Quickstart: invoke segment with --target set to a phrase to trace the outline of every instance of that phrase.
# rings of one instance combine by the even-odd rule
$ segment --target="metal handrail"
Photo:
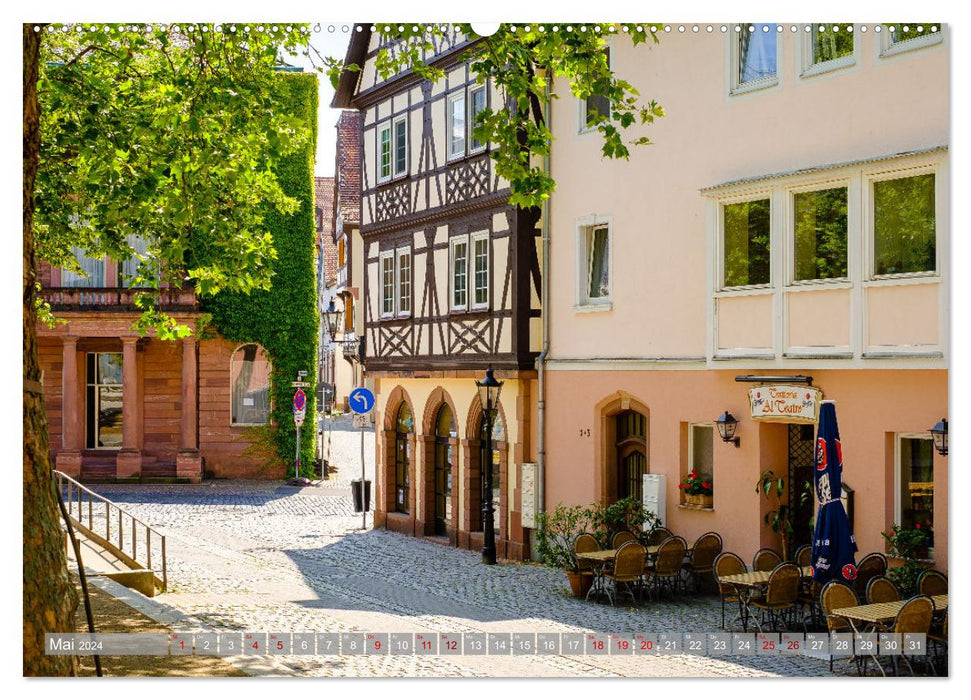
[[[102,539],[119,554],[137,566],[154,571],[152,554],[153,536],[159,544],[160,551],[162,591],[167,590],[166,537],[106,498],[92,491],[61,471],[53,470],[57,483],[57,488],[61,490],[69,516],[75,524]],[[125,516],[131,521],[130,542],[125,539]],[[144,528],[144,541],[140,558],[138,532]],[[104,506],[103,512],[96,513],[95,502]],[[113,511],[117,511],[116,528],[112,528]],[[87,506],[87,524],[84,523],[85,513],[85,502]]]

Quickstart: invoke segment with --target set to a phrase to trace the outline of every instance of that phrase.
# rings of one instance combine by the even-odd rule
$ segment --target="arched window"
[[[615,417],[616,423],[617,485],[617,500],[629,497],[642,498],[642,478],[646,471],[646,417],[638,411],[628,410],[622,412]]]
[[[412,412],[406,401],[402,401],[398,410],[396,422],[395,437],[395,511],[403,513],[409,513],[409,491],[410,483],[409,468],[411,456],[411,452],[408,434],[414,432],[414,426]]]
[[[497,410],[492,427],[492,452],[490,456],[486,451],[486,432],[487,426],[484,415],[480,420],[479,432],[480,438],[480,457],[479,504],[485,503],[485,489],[486,469],[492,467],[492,503],[494,515],[494,528],[497,539],[500,535],[500,519],[498,511],[500,506],[501,481],[500,477],[501,449],[506,443],[506,435],[503,421]],[[479,526],[477,530],[483,530],[481,509],[478,515]]]
[[[454,453],[452,443],[452,439],[456,437],[456,430],[451,409],[444,402],[438,411],[435,424],[434,481],[434,513],[435,535],[447,535],[447,528],[452,518],[452,468],[454,461]]]
[[[233,354],[231,360],[231,425],[263,425],[269,420],[270,408],[270,383],[271,363],[263,350],[258,344],[247,344],[238,348]]]

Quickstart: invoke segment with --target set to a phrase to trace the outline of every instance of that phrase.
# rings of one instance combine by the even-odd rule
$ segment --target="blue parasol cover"
[[[814,482],[819,508],[816,516],[811,558],[814,580],[823,584],[833,579],[852,585],[857,576],[855,561],[856,544],[840,497],[842,492],[842,455],[835,406],[832,402],[826,402],[821,405],[816,444]]]

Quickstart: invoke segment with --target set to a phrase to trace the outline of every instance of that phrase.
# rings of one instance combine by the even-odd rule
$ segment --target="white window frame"
[[[402,247],[395,250],[395,309],[397,317],[410,317],[412,313],[414,292],[414,259],[410,247]],[[408,291],[407,295],[402,293],[402,289],[403,283],[401,262],[403,257],[408,257]],[[407,309],[402,308],[402,300],[407,298],[408,305]]]
[[[576,288],[575,311],[609,311],[612,307],[612,297],[614,266],[614,249],[612,217],[595,215],[576,219],[576,257],[577,263],[575,279]],[[594,230],[607,228],[608,294],[602,297],[589,297],[589,290],[592,260],[592,238]]]
[[[391,151],[392,159],[391,163],[392,179],[395,179],[406,176],[409,172],[409,157],[410,159],[409,146],[408,117],[407,113],[396,117],[391,120]],[[403,124],[404,134],[404,166],[402,170],[397,169],[398,158],[397,135],[398,126]]]
[[[776,30],[776,71],[774,75],[756,80],[741,83],[741,37],[743,32],[747,32],[750,26],[755,26],[755,33],[761,32],[763,27],[766,27],[773,23],[739,23],[739,32],[735,32],[733,26],[727,36],[729,44],[729,64],[730,68],[729,85],[729,91],[731,95],[740,95],[776,86],[780,81],[780,77],[782,33]]]
[[[688,423],[688,441],[687,470],[681,478],[686,478],[689,473],[694,469],[694,446],[693,433],[696,428],[706,428],[711,430],[712,444],[712,458],[710,476],[713,484],[714,480],[715,460],[715,436],[717,432],[714,423]],[[684,503],[683,492],[681,502]]]
[[[469,235],[452,236],[449,240],[449,300],[448,308],[454,312],[462,312],[467,311],[470,307],[470,299],[469,260],[470,256]],[[465,244],[465,260],[463,265],[465,274],[465,304],[455,304],[455,274],[457,270],[455,259],[455,248],[461,244]]]
[[[722,198],[717,201],[717,223],[715,244],[717,249],[717,269],[716,273],[717,291],[771,290],[775,285],[774,254],[774,248],[777,244],[777,237],[774,225],[774,209],[778,203],[773,192],[774,186],[763,189],[753,190],[734,196]],[[770,278],[768,283],[731,286],[727,286],[725,279],[725,244],[724,239],[725,231],[724,208],[729,205],[756,201],[768,198],[770,206],[769,244]]]
[[[865,250],[865,281],[883,280],[898,280],[912,278],[939,278],[942,273],[942,240],[939,234],[942,217],[942,203],[941,175],[939,163],[920,166],[877,171],[863,171],[864,182],[862,191],[864,223],[863,234],[863,242]],[[876,275],[875,270],[875,198],[873,186],[875,182],[909,178],[933,173],[935,180],[935,270]]]
[[[575,98],[577,103],[577,135],[598,133],[597,125],[587,125],[587,119],[586,98]],[[612,42],[607,40],[604,48],[607,52],[608,60],[608,64],[613,70],[614,62],[612,47]]]
[[[894,43],[888,27],[897,25],[885,25],[881,28],[879,43],[879,57],[886,58],[942,43],[945,29],[945,24],[928,26],[938,26],[938,31],[934,32],[927,31],[924,35]]]
[[[491,301],[491,294],[492,254],[490,242],[490,235],[488,231],[481,231],[470,234],[469,239],[468,255],[469,271],[466,278],[472,283],[468,285],[469,295],[467,299],[470,309],[475,310],[488,309]],[[475,302],[477,288],[475,276],[476,271],[475,264],[475,249],[477,242],[486,241],[486,273],[485,302]]]
[[[376,159],[377,183],[383,183],[391,181],[394,168],[394,149],[393,138],[394,134],[391,121],[387,120],[378,126],[376,133]],[[387,176],[382,173],[382,133],[388,132],[389,155],[388,170]]]
[[[396,303],[395,302],[395,296],[397,292],[397,280],[395,258],[395,250],[389,250],[380,253],[378,270],[379,274],[380,290],[380,317],[383,319],[393,318],[395,314]],[[386,263],[389,259],[391,262],[391,271],[392,275],[391,288],[391,306],[390,311],[387,307],[387,286],[385,278]]]
[[[468,135],[469,131],[468,124],[468,115],[469,103],[467,97],[467,90],[464,88],[448,95],[446,102],[446,116],[447,134],[446,138],[447,160],[450,161],[458,160],[464,157],[468,149],[469,143]],[[463,105],[462,110],[465,123],[463,126],[463,140],[461,150],[453,151],[454,115],[454,103],[460,99],[463,100]]]
[[[851,220],[854,210],[852,202],[855,192],[849,177],[823,181],[815,181],[809,184],[790,187],[785,189],[786,205],[786,232],[785,241],[787,286],[805,286],[810,285],[845,284],[851,280],[851,242],[853,231]],[[804,194],[838,188],[847,190],[847,220],[846,263],[847,273],[844,277],[796,280],[795,199],[796,194]],[[771,256],[771,246],[774,240],[770,225],[770,258]]]
[[[933,445],[933,438],[929,432],[903,432],[894,434],[894,492],[893,496],[894,518],[894,523],[901,524],[902,516],[902,510],[900,497],[902,484],[902,466],[901,462],[902,452],[901,442],[905,439],[916,439],[927,440],[931,442],[932,455],[936,450]],[[934,549],[932,545],[928,550],[928,559],[934,559]]]
[[[825,27],[825,31],[832,31],[832,26],[847,24],[843,22],[831,22],[829,23],[814,23],[806,25],[809,29],[804,28],[801,32],[802,36],[801,42],[801,65],[800,78],[807,78],[848,68],[856,65],[858,61],[858,54],[860,50],[859,25],[853,24],[853,52],[845,56],[818,63],[813,64],[813,51],[814,37],[820,27]],[[840,31],[846,31],[841,27]]]
[[[470,85],[467,90],[466,101],[466,150],[470,155],[480,153],[486,150],[487,146],[487,142],[481,142],[479,146],[474,148],[472,145],[473,141],[472,132],[474,128],[474,116],[472,113],[472,94],[481,91],[485,94],[485,109],[489,109],[489,85],[486,83],[481,85],[477,84]]]

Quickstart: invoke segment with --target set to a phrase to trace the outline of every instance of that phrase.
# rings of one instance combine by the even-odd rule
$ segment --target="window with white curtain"
[[[263,425],[269,420],[270,410],[270,382],[271,364],[263,349],[258,344],[247,344],[238,348],[233,354],[231,360],[231,425]]]
[[[105,257],[90,257],[80,248],[72,245],[71,249],[84,274],[65,269],[62,270],[61,281],[61,287],[85,287],[92,288],[105,287]]]
[[[147,258],[148,248],[148,238],[139,234],[131,234],[126,237],[126,243],[136,252],[132,256],[121,262],[121,285],[128,287],[132,286],[133,277],[138,273],[138,266],[140,261]]]

